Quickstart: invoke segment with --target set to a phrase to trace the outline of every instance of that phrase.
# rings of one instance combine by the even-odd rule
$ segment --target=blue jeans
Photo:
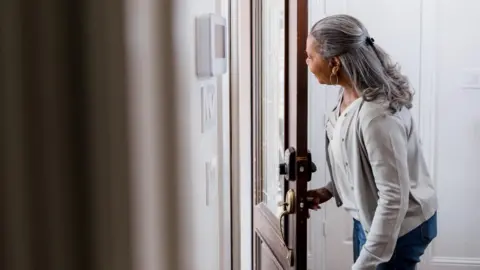
[[[392,258],[388,262],[381,264],[377,267],[377,270],[412,270],[416,269],[416,265],[420,262],[420,258],[424,253],[425,250],[433,239],[437,236],[437,214],[434,214],[432,217],[413,230],[398,239]],[[356,261],[362,248],[366,241],[365,233],[360,222],[354,219],[353,234],[353,240],[354,262]]]

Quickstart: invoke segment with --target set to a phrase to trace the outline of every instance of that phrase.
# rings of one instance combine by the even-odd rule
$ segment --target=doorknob
[[[282,225],[282,221],[285,216],[291,214],[295,213],[295,192],[293,189],[289,189],[291,190],[288,190],[285,196],[285,201],[279,203],[279,206],[283,207],[283,211],[279,219],[280,224],[280,228],[284,242],[287,243],[283,230]]]
[[[285,238],[284,230],[282,227],[282,220],[286,215],[295,213],[295,192],[293,189],[289,189],[291,190],[288,190],[285,196],[285,201],[279,203],[279,206],[283,207],[283,211],[281,215],[279,220],[280,224],[280,229],[284,243],[285,247],[287,247],[288,251],[287,258],[290,262],[290,266],[294,266],[293,254],[293,250],[288,247],[288,243],[286,239]]]

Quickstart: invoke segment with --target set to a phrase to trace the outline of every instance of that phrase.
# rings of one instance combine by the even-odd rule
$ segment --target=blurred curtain
[[[10,270],[45,269],[51,270],[132,269],[131,248],[129,177],[129,145],[127,116],[124,14],[123,1],[105,0],[46,0],[38,1],[16,0],[3,0],[0,4],[0,248],[0,269]]]

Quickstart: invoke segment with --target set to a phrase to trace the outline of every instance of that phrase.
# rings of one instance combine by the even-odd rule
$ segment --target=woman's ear
[[[341,63],[338,57],[336,56],[334,57],[332,57],[329,61],[329,66],[332,70],[332,72],[335,76],[336,75],[340,68],[340,63]]]
[[[340,68],[341,63],[339,58],[340,57],[336,56],[331,59],[333,63],[333,66],[338,66]]]

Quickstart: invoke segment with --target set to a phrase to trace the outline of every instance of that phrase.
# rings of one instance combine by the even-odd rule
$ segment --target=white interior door
[[[480,24],[478,13],[480,9],[480,2],[473,0],[436,0],[436,34],[435,39],[436,49],[434,70],[436,75],[433,79],[432,91],[425,101],[431,101],[427,109],[432,111],[433,125],[426,131],[430,131],[430,147],[431,164],[439,200],[438,237],[431,247],[426,270],[480,270],[480,232],[478,228],[480,217],[478,213],[480,182],[480,160],[479,156],[480,144],[480,108],[478,104],[480,97],[480,81],[476,78],[480,77],[480,32],[472,27]],[[459,195],[452,196],[452,191]]]

